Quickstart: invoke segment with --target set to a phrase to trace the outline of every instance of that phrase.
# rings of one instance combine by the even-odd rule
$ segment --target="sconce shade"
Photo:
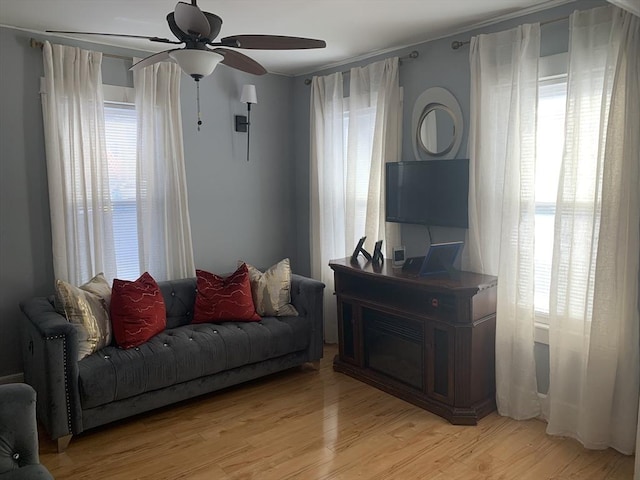
[[[249,84],[243,86],[241,97],[241,102],[249,104],[258,104],[256,89],[255,85]]]
[[[183,72],[197,80],[203,77],[210,75],[218,64],[223,60],[223,56],[214,52],[204,50],[190,49],[181,49],[170,52],[169,56],[178,63]]]

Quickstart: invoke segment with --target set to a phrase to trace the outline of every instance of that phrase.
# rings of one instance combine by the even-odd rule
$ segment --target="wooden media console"
[[[454,424],[475,425],[478,420],[495,409],[495,322],[497,281],[495,277],[468,272],[455,272],[419,277],[392,267],[390,261],[379,264],[346,258],[329,262],[334,273],[338,312],[339,353],[334,360],[334,370],[344,373],[441,416]]]

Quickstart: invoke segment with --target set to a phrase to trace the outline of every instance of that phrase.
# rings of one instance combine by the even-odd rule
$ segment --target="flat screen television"
[[[449,159],[447,160],[431,160],[387,163],[385,183],[386,209],[386,222],[393,222],[464,228],[468,228],[468,209],[469,159]]]

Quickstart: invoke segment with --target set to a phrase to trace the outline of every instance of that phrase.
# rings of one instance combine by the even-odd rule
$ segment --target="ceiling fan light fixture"
[[[225,57],[217,53],[205,50],[191,49],[182,49],[170,52],[169,55],[180,67],[184,73],[194,78],[196,81],[211,74],[215,68]]]

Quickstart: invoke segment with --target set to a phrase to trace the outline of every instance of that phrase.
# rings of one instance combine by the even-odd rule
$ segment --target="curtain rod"
[[[454,51],[460,48],[465,45],[470,44],[470,40],[464,41],[459,41],[455,40],[451,42],[451,47]],[[563,16],[565,17],[561,17],[541,22],[540,21],[540,26],[543,26],[549,24],[560,22],[568,19],[570,17],[568,16]]]
[[[418,58],[417,57],[419,56],[419,52],[415,50],[413,50],[407,55],[403,56],[399,58],[399,61]],[[312,80],[308,78],[304,80],[304,84],[309,86],[312,82]],[[344,74],[348,74],[351,72],[347,70],[339,72]]]
[[[103,56],[106,57],[125,60],[132,60],[132,57],[125,56],[106,53],[103,53]],[[42,49],[44,45],[44,42],[31,38],[30,41],[30,47]],[[419,52],[415,50],[407,55],[399,58],[400,61],[410,59],[414,59],[419,56]],[[305,85],[311,85],[311,79],[305,79]],[[350,73],[349,71],[344,71],[340,73],[346,74]]]
[[[115,55],[117,54],[102,53],[103,57],[132,61],[133,57],[129,56]],[[44,45],[44,42],[31,38],[30,41],[30,46],[31,48],[35,48],[42,49]]]

